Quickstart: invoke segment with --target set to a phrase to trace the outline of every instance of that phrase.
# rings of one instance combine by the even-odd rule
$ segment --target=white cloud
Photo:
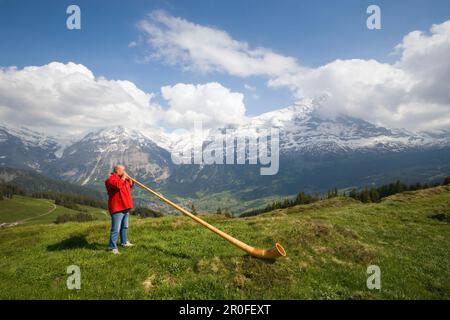
[[[20,69],[13,67],[0,69],[0,120],[14,126],[25,126],[52,134],[64,135],[79,134],[90,130],[109,126],[120,125],[146,130],[161,125],[177,128],[182,127],[191,128],[195,120],[202,120],[205,127],[239,123],[245,118],[245,108],[242,94],[231,91],[218,83],[209,83],[201,85],[178,84],[161,88],[162,95],[169,106],[166,110],[152,101],[153,94],[142,91],[129,81],[113,80],[97,77],[87,68],[81,64],[53,62],[42,66],[30,66]]]
[[[268,85],[275,86],[289,86],[295,93],[297,97],[309,97],[326,93],[329,97],[322,106],[322,111],[329,114],[341,112],[365,119],[372,122],[393,127],[402,127],[418,129],[450,128],[450,20],[442,24],[432,26],[429,35],[416,31],[409,33],[396,48],[397,52],[400,56],[398,61],[393,64],[381,63],[374,60],[337,60],[315,69],[308,69],[301,73],[284,75],[270,80]]]
[[[228,33],[218,29],[192,23],[186,20],[168,15],[162,11],[153,11],[148,18],[139,22],[139,27],[146,36],[147,42],[155,49],[152,58],[160,59],[172,65],[182,65],[185,69],[203,72],[219,71],[228,73],[232,75],[241,76],[263,75],[272,76],[295,70],[299,68],[295,58],[284,56],[265,48],[250,48],[247,43],[233,39]]]
[[[392,64],[383,63],[373,60],[337,60],[316,68],[302,68],[293,58],[281,56],[267,49],[254,49],[244,42],[236,41],[223,31],[194,24],[182,19],[172,17],[160,12],[155,12],[148,21],[141,22],[141,27],[147,34],[148,41],[154,46],[156,55],[174,64],[179,57],[185,67],[193,70],[210,71],[219,71],[242,77],[258,75],[267,77],[269,87],[285,86],[290,87],[296,98],[309,97],[326,94],[329,98],[322,103],[321,110],[327,114],[344,113],[384,125],[417,129],[450,128],[450,29],[450,21],[432,27],[429,33],[415,31],[408,34],[396,48],[399,55],[398,61]],[[96,76],[82,64],[53,62],[42,66],[0,68],[0,119],[8,124],[22,125],[52,133],[77,133],[97,128],[121,124],[127,126],[145,129],[162,123],[172,128],[191,127],[194,120],[202,120],[206,127],[240,123],[245,120],[245,107],[242,93],[233,92],[218,83],[194,84],[177,84],[161,88],[162,97],[166,100],[167,108],[163,108],[153,101],[153,94],[141,90],[129,81],[111,80]],[[251,86],[245,85],[248,94],[256,94]]]
[[[450,20],[441,24],[433,25],[430,30],[430,35],[419,31],[410,32],[396,48],[401,55],[400,59],[395,65],[413,75],[417,81],[411,91],[415,98],[440,104],[445,104],[449,105],[450,99]]]
[[[287,75],[269,81],[269,86],[289,86],[298,98],[320,96],[324,94],[329,97],[321,103],[321,112],[331,115],[343,113],[371,121],[393,126],[403,125],[403,118],[398,115],[400,105],[403,103],[414,83],[414,79],[402,70],[373,60],[338,60],[315,69],[311,69],[301,74]]]
[[[329,114],[344,113],[386,126],[416,129],[450,128],[450,21],[432,26],[429,34],[417,31],[409,33],[396,48],[400,56],[398,61],[392,64],[384,63],[373,60],[337,60],[316,68],[307,68],[300,65],[295,58],[281,55],[265,48],[251,48],[249,44],[234,39],[226,32],[213,27],[199,25],[180,18],[174,17],[160,11],[155,11],[150,14],[148,19],[141,21],[139,26],[153,50],[152,58],[160,59],[172,65],[181,65],[184,69],[203,72],[222,72],[239,77],[264,76],[268,79],[268,87],[288,86],[297,98],[312,97],[325,95],[329,97],[321,107],[322,112]]]
[[[226,125],[227,124],[238,124],[243,122],[245,118],[245,106],[243,101],[244,97],[242,93],[232,92],[218,83],[214,82],[205,84],[196,85],[179,83],[173,86],[165,86],[161,88],[162,96],[168,102],[169,108],[164,114],[164,120],[170,127],[179,128],[192,128],[195,121],[202,121],[203,126],[208,128]]]
[[[108,80],[102,77],[95,77],[91,71],[81,64],[53,62],[42,66],[31,66],[20,69],[13,67],[0,69],[0,120],[12,125],[22,125],[55,133],[76,133],[95,128],[121,124],[128,126],[144,127],[154,124],[155,116],[159,108],[151,102],[153,94],[144,92],[136,87],[132,82],[117,80]]]

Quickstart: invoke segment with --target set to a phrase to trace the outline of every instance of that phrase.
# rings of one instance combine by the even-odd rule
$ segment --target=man
[[[109,197],[108,202],[108,206],[111,217],[111,225],[109,247],[113,254],[119,254],[117,243],[119,232],[122,246],[125,247],[129,247],[134,246],[127,239],[128,222],[129,210],[133,208],[131,189],[133,186],[133,182],[129,177],[125,171],[125,167],[122,165],[116,165],[113,171],[105,182],[106,189]]]

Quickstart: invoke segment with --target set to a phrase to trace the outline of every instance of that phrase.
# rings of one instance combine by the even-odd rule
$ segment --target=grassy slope
[[[0,202],[0,223],[10,223],[26,219],[23,224],[27,225],[30,224],[35,224],[50,223],[54,222],[57,216],[64,213],[73,214],[78,212],[61,206],[56,206],[56,209],[47,214],[46,213],[55,208],[54,201],[45,199],[39,199],[21,196],[15,196],[10,200],[6,199]],[[86,206],[78,206],[84,209],[98,219],[109,220],[109,216],[105,215],[105,210]]]
[[[349,199],[335,198],[310,205],[275,211],[262,216],[242,219],[227,219],[211,216],[205,219],[250,244],[261,247],[270,247],[276,241],[282,243],[289,255],[273,263],[249,257],[209,231],[182,217],[166,217],[154,219],[135,219],[131,221],[130,236],[136,247],[121,250],[121,256],[113,256],[105,250],[109,226],[107,222],[71,223],[60,225],[42,225],[22,226],[0,230],[0,298],[128,298],[159,299],[163,298],[202,299],[229,298],[343,299],[354,298],[385,299],[450,298],[450,224],[429,218],[434,213],[450,213],[450,187],[437,188],[393,196],[378,204],[365,205]],[[382,291],[371,291],[366,288],[366,269],[369,264],[377,264],[381,267]],[[77,291],[66,289],[66,267],[72,264],[80,265],[82,274],[82,289]]]

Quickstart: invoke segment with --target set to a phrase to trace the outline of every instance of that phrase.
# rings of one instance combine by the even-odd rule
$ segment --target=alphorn
[[[279,242],[275,244],[274,247],[268,250],[260,249],[251,246],[233,237],[210,224],[205,221],[182,207],[171,201],[155,191],[136,180],[130,177],[131,180],[143,189],[147,191],[174,208],[179,211],[186,216],[192,219],[201,225],[205,227],[223,238],[232,244],[250,254],[251,256],[263,259],[275,259],[281,257],[286,256],[286,252]]]

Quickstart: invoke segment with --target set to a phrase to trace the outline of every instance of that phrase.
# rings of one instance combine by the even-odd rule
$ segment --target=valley
[[[432,183],[442,180],[450,171],[450,131],[438,130],[430,132],[419,132],[381,127],[360,119],[339,115],[333,117],[323,116],[314,100],[305,100],[288,107],[256,116],[239,126],[217,129],[233,133],[231,137],[236,141],[241,137],[253,137],[247,144],[247,158],[245,164],[196,164],[194,160],[188,164],[175,164],[172,160],[172,154],[189,154],[190,131],[180,135],[166,133],[157,127],[143,131],[122,127],[108,127],[88,132],[84,136],[60,138],[49,137],[25,128],[12,128],[0,125],[0,168],[14,168],[30,170],[51,178],[94,189],[104,195],[103,182],[115,163],[125,164],[129,173],[142,182],[155,188],[167,196],[189,207],[193,203],[202,210],[215,210],[219,206],[230,211],[242,211],[264,205],[271,201],[295,194],[300,191],[323,194],[330,188],[346,189],[387,183],[398,179],[407,183]],[[250,150],[257,148],[259,134],[269,128],[277,129],[279,133],[279,160],[277,174],[267,176],[261,175],[262,165],[249,165]],[[155,201],[137,190],[135,197],[141,205],[158,206]],[[212,134],[215,130],[209,129],[201,141],[193,140],[194,144],[206,146],[213,143]],[[238,157],[238,151],[233,148],[234,158]],[[230,156],[224,146],[224,155]]]

